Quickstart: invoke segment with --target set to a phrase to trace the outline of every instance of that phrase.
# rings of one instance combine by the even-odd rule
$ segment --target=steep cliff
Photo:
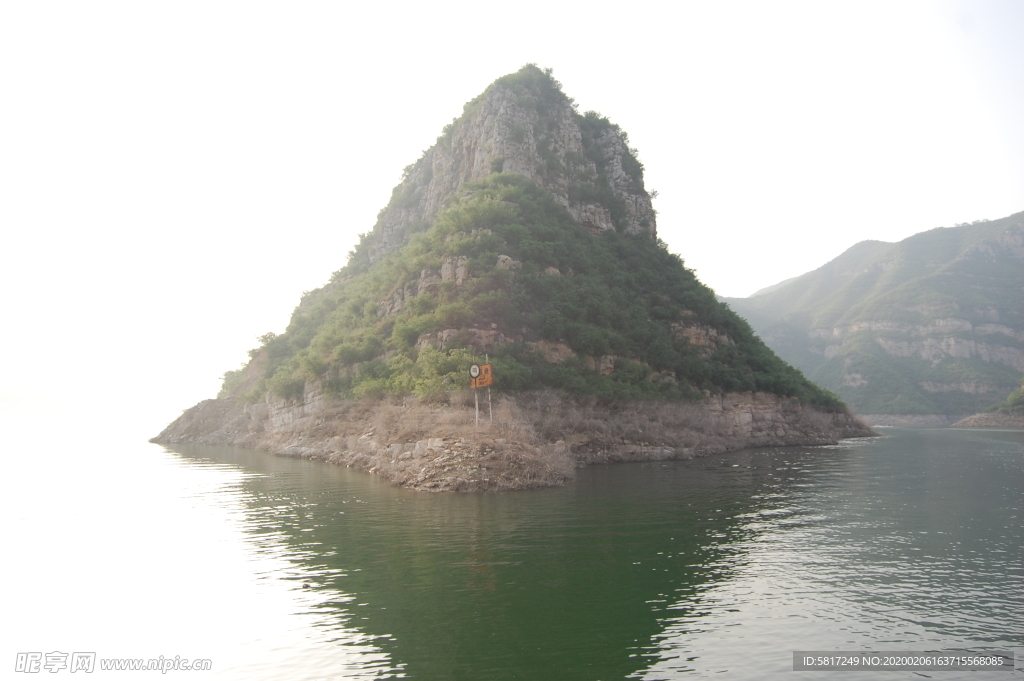
[[[623,131],[595,112],[581,115],[548,72],[529,66],[490,85],[407,171],[375,225],[327,285],[304,295],[284,335],[266,334],[246,367],[226,374],[221,396],[191,409],[156,439],[160,441],[228,442],[338,461],[389,474],[399,484],[434,489],[502,489],[558,482],[577,464],[596,460],[683,456],[761,444],[818,444],[870,432],[850,417],[842,404],[778,358],[657,239],[654,212],[643,182],[643,170]],[[467,427],[467,368],[490,356],[500,408],[507,414],[481,430]],[[432,486],[456,451],[466,474],[454,481]],[[646,412],[641,438],[617,414]],[[380,428],[381,414],[402,414],[403,426]],[[555,428],[549,416],[564,413]]]
[[[371,262],[404,244],[411,233],[423,228],[465,183],[481,180],[497,172],[512,173],[527,177],[549,193],[580,224],[594,233],[615,229],[622,233],[656,235],[656,217],[643,182],[643,170],[623,131],[592,111],[582,115],[553,78],[532,65],[495,81],[484,93],[465,105],[463,114],[446,127],[436,144],[405,170],[402,182],[393,190],[391,202],[380,214],[363,255]]]
[[[950,417],[980,411],[1020,385],[1024,364],[1024,212],[1002,219],[927,231],[897,243],[861,242],[821,268],[744,299],[725,299],[731,307],[745,317],[770,347],[821,385],[831,389],[861,413],[880,415],[935,415]]]

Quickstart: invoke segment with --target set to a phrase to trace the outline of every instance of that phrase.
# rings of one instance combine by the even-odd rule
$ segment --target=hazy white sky
[[[495,3],[187,2],[48,2],[11,0],[0,4],[0,221],[3,237],[0,307],[3,405],[99,404],[126,395],[140,430],[151,432],[195,401],[215,394],[222,371],[237,367],[260,333],[282,330],[302,291],[322,285],[384,206],[405,165],[415,160],[468,101],[498,77],[530,61],[552,69],[582,110],[596,109],[624,127],[646,166],[648,189],[658,189],[659,234],[717,293],[738,296],[817,267],[861,239],[898,240],[925,229],[1024,211],[1024,5],[1022,1]]]

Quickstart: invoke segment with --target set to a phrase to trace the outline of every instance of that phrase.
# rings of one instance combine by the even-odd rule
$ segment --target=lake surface
[[[392,488],[373,476],[334,466],[233,448],[165,447],[143,443],[37,445],[9,453],[4,509],[10,550],[4,578],[5,652],[95,651],[100,658],[212,658],[213,673],[169,672],[169,676],[242,679],[560,679],[792,678],[793,650],[933,650],[1008,651],[1024,644],[1024,431],[886,430],[883,438],[848,441],[833,447],[765,449],[685,462],[592,466],[565,488],[502,494],[433,495]],[[1021,678],[1021,672],[887,672],[884,678]],[[832,672],[800,672],[795,679],[836,678]]]

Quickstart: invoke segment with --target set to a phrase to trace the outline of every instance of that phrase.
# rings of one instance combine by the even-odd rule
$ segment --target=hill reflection
[[[940,600],[915,613],[907,593],[947,573],[941,548],[922,539],[954,522],[971,533],[983,506],[953,496],[937,515],[935,485],[952,478],[950,458],[920,456],[902,459],[903,473],[884,468],[899,458],[885,448],[904,441],[892,438],[829,448],[750,451],[700,461],[598,466],[583,470],[568,488],[499,494],[423,494],[388,486],[373,476],[334,466],[229,448],[175,447],[179,456],[236,466],[248,473],[236,485],[253,551],[278,551],[296,570],[270,577],[290,580],[307,596],[309,624],[335,643],[322,649],[321,670],[360,632],[362,646],[371,641],[363,671],[379,676],[424,679],[610,679],[640,676],[654,679],[730,670],[787,674],[792,651],[812,639],[825,648],[884,640],[943,643],[943,633],[927,623],[942,620]],[[939,562],[921,566],[917,577],[906,575],[907,589],[890,586],[873,601],[864,595],[892,573],[889,562],[905,560],[924,545]],[[1013,490],[1021,475],[1005,457],[1020,457],[1021,444],[1011,437],[988,463],[1017,477],[1004,483],[1005,502],[992,513],[1012,513]],[[1010,528],[998,517],[984,520],[1002,533],[1006,562],[1020,546],[1020,527]],[[1007,584],[987,576],[1009,617],[1021,600]],[[916,629],[883,613],[901,605],[906,616],[926,622]],[[732,662],[746,650],[758,651],[761,661]],[[921,504],[909,504],[901,492],[914,488]],[[980,631],[969,631],[958,640],[978,642]],[[969,573],[954,580],[959,590],[973,579]],[[923,441],[923,451],[935,453],[935,442]],[[871,541],[884,533],[889,542]]]

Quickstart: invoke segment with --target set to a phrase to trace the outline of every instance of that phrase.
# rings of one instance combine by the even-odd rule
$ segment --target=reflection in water
[[[301,596],[305,642],[299,654],[285,646],[238,677],[345,678],[359,675],[421,679],[597,679],[694,677],[721,672],[753,678],[789,673],[793,649],[1008,649],[1022,640],[1021,491],[1024,486],[1024,433],[904,432],[886,438],[815,449],[761,450],[696,461],[591,467],[568,488],[504,494],[428,495],[389,487],[374,477],[342,468],[235,449],[178,446],[173,452],[196,465],[229,465],[247,473],[233,483],[252,551],[280,562],[266,577],[288,580]]]

